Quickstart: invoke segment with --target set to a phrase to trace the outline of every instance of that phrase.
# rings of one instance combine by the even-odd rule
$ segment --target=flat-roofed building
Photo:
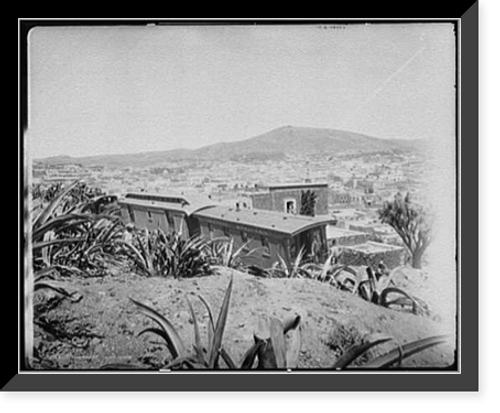
[[[329,225],[326,229],[326,234],[329,247],[338,246],[349,246],[362,244],[368,241],[368,235],[363,232],[349,230],[344,228],[340,228],[336,226]]]
[[[342,247],[342,252],[339,259],[340,263],[346,265],[357,266],[366,265],[377,266],[382,261],[387,267],[391,269],[404,264],[407,253],[404,247],[385,244],[371,241],[368,241],[362,244]]]
[[[199,232],[192,220],[188,219],[193,213],[201,209],[216,205],[207,197],[200,198],[195,201],[186,197],[179,195],[164,195],[138,192],[140,193],[129,193],[119,202],[122,216],[126,222],[130,222],[140,228],[146,228],[150,230],[160,229],[167,233],[175,232],[180,233],[183,239],[187,239]]]
[[[256,193],[251,195],[253,208],[257,209],[281,212],[295,214],[299,214],[301,207],[302,193],[305,191],[313,191],[316,195],[316,199],[314,211],[315,215],[328,215],[328,207],[329,189],[327,183],[285,183],[281,184],[266,185],[265,192]]]
[[[277,212],[242,208],[240,204],[234,206],[215,204],[207,197],[197,197],[196,201],[189,196],[140,193],[130,193],[119,201],[122,215],[125,221],[133,223],[138,227],[151,230],[160,229],[167,233],[174,231],[181,234],[183,240],[195,236],[201,236],[209,240],[223,237],[233,240],[235,249],[245,246],[246,251],[257,249],[247,263],[268,269],[282,258],[289,263],[302,251],[306,260],[320,262],[325,260],[328,255],[328,248],[326,236],[326,226],[335,222],[334,218],[327,217],[323,218],[289,214]]]
[[[219,237],[226,237],[234,240],[235,249],[245,244],[247,250],[257,249],[253,260],[253,264],[266,268],[279,261],[279,255],[288,262],[294,259],[302,248],[304,249],[305,257],[313,261],[321,261],[325,259],[328,253],[326,237],[326,226],[333,223],[333,219],[329,218],[310,217],[280,213],[272,211],[256,210],[247,210],[219,205],[219,206],[199,210],[193,215],[198,221],[201,235],[211,239]]]

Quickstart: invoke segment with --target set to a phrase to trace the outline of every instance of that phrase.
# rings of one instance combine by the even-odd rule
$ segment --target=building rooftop
[[[370,241],[368,241],[365,243],[353,246],[349,246],[343,247],[343,249],[350,250],[358,251],[367,254],[383,253],[384,252],[401,250],[405,248],[402,247]]]
[[[348,230],[349,229],[340,228],[336,226],[329,225],[328,227],[327,225],[326,233],[327,239],[342,238],[340,237],[353,236],[366,235],[366,233],[358,231]]]
[[[311,217],[296,215],[286,214],[278,212],[262,210],[251,210],[243,209],[237,210],[233,207],[219,205],[197,211],[197,216],[203,218],[219,220],[236,224],[247,225],[260,228],[266,230],[282,233],[292,236],[308,229],[334,223],[336,221],[329,217]]]
[[[132,205],[145,207],[152,208],[163,209],[171,211],[177,211],[189,215],[202,209],[211,207],[217,205],[212,201],[211,203],[207,198],[207,202],[190,202],[192,203],[184,202],[169,202],[160,200],[148,199],[142,199],[127,198],[119,200],[119,203],[127,205]]]
[[[313,183],[309,182],[294,182],[292,183],[285,183],[266,185],[266,188],[270,190],[270,191],[275,190],[288,189],[309,188],[328,187],[328,183],[326,182],[317,182]]]

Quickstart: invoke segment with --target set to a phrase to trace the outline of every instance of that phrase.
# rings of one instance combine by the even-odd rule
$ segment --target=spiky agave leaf
[[[190,301],[186,295],[186,300],[188,304],[193,322],[194,333],[195,339],[194,349],[197,360],[199,364],[206,364],[204,357],[199,328],[197,319],[192,305]]]
[[[100,244],[104,244],[115,241],[117,239],[121,238],[122,234],[122,230],[123,224],[119,219],[115,219],[113,220],[108,220],[106,227],[102,228],[100,232],[96,238],[96,242],[99,242]]]
[[[81,228],[82,224],[88,223],[93,221],[94,217],[87,214],[65,214],[53,218],[48,221],[33,228],[32,237],[33,242],[42,240],[45,234],[50,231],[54,231],[56,235],[66,232],[70,232],[85,233],[86,231]]]
[[[67,298],[72,298],[72,294],[71,294],[65,289],[60,286],[53,283],[49,281],[36,281],[34,285],[34,290],[35,292],[43,289],[48,289],[56,292]]]
[[[335,253],[331,252],[325,261],[321,266],[321,271],[318,277],[319,282],[320,281],[324,281],[327,277],[327,275],[331,272],[333,265],[332,267],[331,261]]]
[[[185,364],[189,367],[193,368],[193,360],[191,356],[184,356],[182,357],[178,357],[173,360],[162,368],[165,369],[170,369],[174,367],[181,366]]]
[[[64,197],[74,188],[78,185],[80,181],[76,180],[70,184],[53,199],[50,203],[40,214],[32,223],[33,228],[37,228],[45,224],[53,215],[55,211],[61,203]]]
[[[291,277],[295,277],[299,275],[300,266],[302,262],[303,258],[305,254],[305,249],[306,248],[302,247],[296,257],[292,264],[291,270],[289,275],[287,276]]]
[[[358,288],[358,280],[356,276],[347,271],[343,268],[336,273],[334,278],[337,284],[341,286],[342,288],[347,290],[353,293],[354,294],[357,292]],[[351,287],[346,283],[351,283]]]
[[[378,369],[389,367],[391,366],[400,360],[405,359],[411,356],[427,349],[446,342],[450,337],[447,335],[436,335],[423,339],[414,341],[401,346],[402,356],[400,354],[400,350],[396,349],[378,357],[364,365],[363,368]]]
[[[290,268],[289,268],[288,264],[284,258],[278,253],[279,264],[284,273],[285,278],[286,277],[289,277],[291,272]]]
[[[222,347],[221,347],[219,351],[219,353],[222,358],[226,364],[230,369],[235,370],[238,368],[232,359],[232,358],[226,350]]]
[[[264,341],[262,340],[255,340],[255,343],[245,352],[239,365],[240,365],[240,369],[245,370],[250,369],[252,368],[259,353],[264,345]]]
[[[363,280],[358,286],[358,294],[361,298],[365,300],[365,301],[372,302],[373,298],[373,294],[374,294],[370,287],[370,281],[368,280]]]
[[[210,306],[203,296],[200,293],[198,296],[206,308],[209,316],[208,324],[207,328],[208,344],[208,349],[207,347],[208,354],[211,354],[211,348],[213,341],[213,339],[215,328],[214,320],[212,311]]]
[[[88,272],[84,270],[74,266],[70,266],[58,264],[53,266],[59,273],[64,272],[64,271],[70,274],[78,275],[83,277],[90,276]]]
[[[35,282],[40,281],[43,279],[53,279],[53,275],[54,271],[58,271],[56,266],[50,266],[37,271],[34,275],[34,280]]]
[[[76,243],[81,243],[83,238],[79,237],[74,237],[72,238],[62,238],[56,239],[54,238],[35,243],[34,243],[32,247],[33,251],[34,251],[56,245],[59,246],[69,245],[73,245]]]
[[[143,256],[139,250],[132,244],[122,240],[119,240],[115,243],[123,247],[122,251],[141,271],[150,276],[154,275],[153,274],[152,269],[148,266],[148,262]]]
[[[318,280],[320,280],[320,275],[323,269],[323,266],[315,263],[307,263],[302,266],[303,269],[307,270],[310,275],[311,273],[311,278]]]
[[[389,341],[395,341],[392,337],[383,335],[375,335],[374,337],[366,339],[364,343],[360,345],[356,345],[352,347],[343,354],[334,364],[332,368],[340,370],[348,366],[352,363],[358,358],[364,354],[369,350],[375,346],[385,343]],[[397,342],[395,343],[399,346],[397,350],[400,360],[402,359],[402,352],[401,348]]]
[[[137,338],[147,333],[155,334],[157,335],[164,340],[165,344],[171,355],[175,354],[176,351],[171,338],[170,337],[163,329],[152,327],[144,329],[137,334]]]
[[[396,301],[398,300],[394,300],[388,301],[388,294],[398,294],[402,296],[406,299],[409,300],[412,305],[412,313],[417,315],[418,308],[418,304],[416,300],[409,294],[403,290],[396,287],[389,287],[384,289],[381,294],[378,301],[379,304],[387,308]]]
[[[301,334],[302,330],[300,325],[291,331],[291,338],[290,336],[289,346],[288,350],[286,354],[286,368],[297,368],[299,360],[301,346],[302,342],[302,338]]]
[[[283,325],[280,320],[271,317],[270,322],[270,337],[276,360],[277,368],[286,368],[286,350],[285,339]]]
[[[218,318],[215,327],[214,333],[213,342],[211,346],[211,351],[208,365],[210,369],[214,369],[216,367],[219,355],[219,350],[222,343],[222,339],[227,318],[233,282],[233,277],[231,277],[230,281],[227,288],[221,308],[219,312]]]
[[[258,362],[257,369],[277,369],[277,362],[274,350],[270,339],[262,339],[254,334],[254,340],[256,344],[260,344],[258,348],[258,352],[257,356]]]
[[[150,243],[150,233],[146,227],[144,230],[144,240],[139,235],[137,238],[137,242],[140,248],[138,249],[143,260],[146,264],[146,267],[151,275],[156,275],[156,273],[153,262],[153,257],[151,252]]]
[[[300,315],[297,315],[297,316],[289,318],[283,322],[283,334],[287,334],[290,330],[294,330],[298,327],[301,320],[301,319]]]
[[[178,357],[183,357],[187,355],[186,348],[181,338],[169,320],[164,317],[156,311],[146,305],[135,300],[131,298],[129,298],[139,309],[143,313],[157,323],[165,333],[169,340],[167,340],[170,344],[169,348],[171,352],[174,359]]]

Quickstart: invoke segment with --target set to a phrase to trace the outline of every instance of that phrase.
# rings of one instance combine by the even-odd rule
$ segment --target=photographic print
[[[27,43],[27,127],[23,141],[25,226],[21,369],[26,372],[163,373],[242,372],[248,374],[272,372],[349,374],[413,372],[458,373],[460,364],[459,155],[457,22],[433,20],[353,21],[187,21],[56,24],[31,28]]]

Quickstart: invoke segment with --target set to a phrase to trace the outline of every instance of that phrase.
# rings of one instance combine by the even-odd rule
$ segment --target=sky
[[[195,148],[219,142],[246,139],[286,125],[341,129],[383,138],[453,140],[455,123],[455,40],[453,26],[448,23],[413,23],[409,24],[293,25],[236,25],[124,27],[39,27],[30,32],[28,42],[28,85],[29,127],[26,146],[33,158],[61,155],[79,156],[132,153],[180,148]]]

